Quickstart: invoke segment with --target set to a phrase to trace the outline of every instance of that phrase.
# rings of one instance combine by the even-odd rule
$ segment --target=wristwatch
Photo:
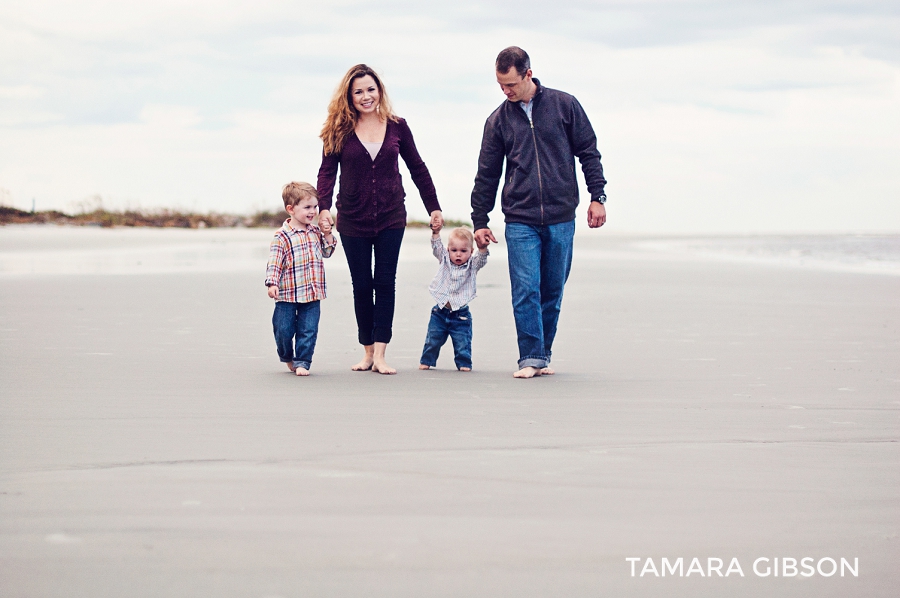
[[[598,202],[601,204],[605,204],[607,199],[606,194],[602,194],[596,198],[592,198],[590,202]]]

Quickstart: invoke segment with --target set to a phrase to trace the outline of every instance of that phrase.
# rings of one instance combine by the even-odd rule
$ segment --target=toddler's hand
[[[278,295],[278,288],[276,285],[272,285],[268,287],[268,296],[273,299],[277,299]]]
[[[443,227],[444,222],[442,214],[440,210],[436,210],[431,213],[430,223],[430,227],[433,233],[438,233]]]
[[[332,225],[330,220],[324,219],[319,222],[320,229],[324,235],[329,235],[332,231]]]

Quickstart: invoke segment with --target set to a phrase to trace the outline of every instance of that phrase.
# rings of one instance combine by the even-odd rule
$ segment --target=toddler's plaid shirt
[[[275,235],[270,248],[265,281],[266,286],[276,285],[278,289],[278,301],[300,303],[305,303],[325,299],[326,289],[323,259],[332,256],[337,243],[336,238],[332,236],[332,243],[326,242],[319,228],[311,223],[306,230],[298,230],[292,227],[289,218]]]

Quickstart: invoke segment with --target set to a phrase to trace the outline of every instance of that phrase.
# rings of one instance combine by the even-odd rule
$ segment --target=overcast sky
[[[494,79],[493,62],[499,49],[515,44],[527,49],[541,83],[573,93],[583,104],[597,132],[608,183],[610,230],[641,232],[900,231],[900,3],[893,1],[579,1],[425,2],[413,1],[190,2],[163,0],[127,3],[86,0],[79,2],[3,2],[0,6],[0,202],[22,208],[73,210],[88,197],[100,195],[108,207],[166,207],[237,212],[280,207],[280,186],[291,180],[315,181],[322,149],[318,135],[332,91],[349,66],[363,61],[382,73],[396,111],[407,119],[435,181],[446,216],[466,218],[484,119],[504,99]],[[426,218],[417,190],[406,177],[410,217]]]

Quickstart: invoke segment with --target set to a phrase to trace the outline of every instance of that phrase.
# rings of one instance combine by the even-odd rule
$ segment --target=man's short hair
[[[527,53],[519,47],[515,46],[510,46],[501,51],[497,57],[495,64],[497,73],[506,74],[510,68],[514,67],[519,75],[524,78],[530,68],[530,59]]]
[[[285,185],[282,189],[282,196],[285,207],[291,206],[295,206],[304,199],[313,198],[311,199],[318,200],[316,188],[308,183],[302,182],[292,182]]]
[[[474,236],[472,232],[468,229],[463,227],[458,227],[451,230],[449,236],[451,238],[456,238],[462,241],[465,241],[470,246],[474,246]]]

